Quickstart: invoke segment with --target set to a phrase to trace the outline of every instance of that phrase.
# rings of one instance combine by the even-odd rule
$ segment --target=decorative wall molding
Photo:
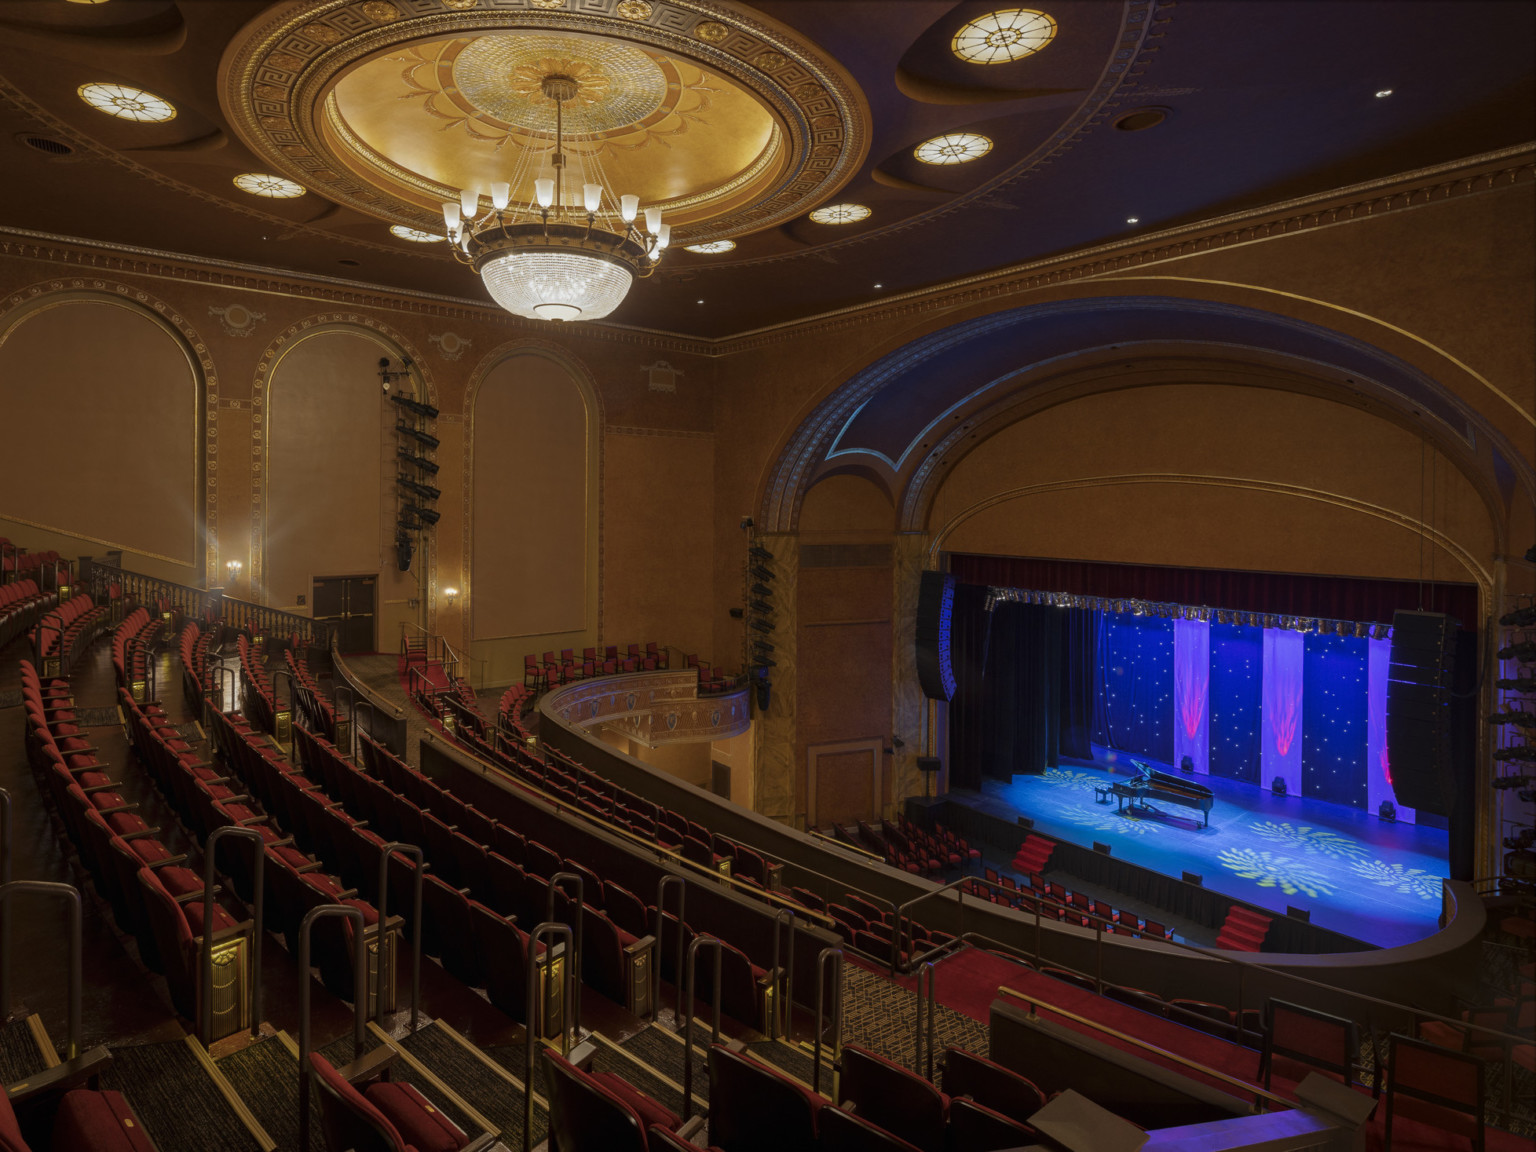
[[[200,416],[203,426],[201,459],[193,464],[202,471],[202,508],[198,528],[203,541],[204,565],[202,576],[205,580],[218,570],[219,561],[217,482],[219,383],[217,370],[206,343],[190,321],[168,304],[137,286],[100,278],[49,279],[16,289],[0,299],[0,333],[9,325],[8,314],[19,308],[30,308],[52,296],[88,300],[94,296],[127,301],[150,312],[178,333],[197,370],[204,392]],[[178,565],[186,562],[172,559]]]
[[[603,429],[605,435],[643,436],[702,439],[713,440],[715,433],[708,431],[687,430],[630,426],[605,425]]]

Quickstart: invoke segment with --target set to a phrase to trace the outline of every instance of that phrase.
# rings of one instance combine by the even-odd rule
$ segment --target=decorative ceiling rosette
[[[553,105],[539,93],[542,76],[570,75],[578,87],[564,123],[568,150],[598,157],[615,184],[664,209],[678,239],[698,243],[773,227],[822,203],[857,172],[869,145],[869,114],[862,95],[837,62],[796,34],[760,14],[698,0],[588,0],[506,9],[446,0],[310,0],[280,7],[248,25],[231,43],[221,64],[220,102],[238,134],[271,168],[336,203],[406,227],[439,231],[441,203],[471,188],[535,170],[554,150]]]

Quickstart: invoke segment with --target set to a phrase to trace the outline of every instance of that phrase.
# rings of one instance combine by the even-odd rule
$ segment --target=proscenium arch
[[[419,352],[403,334],[367,315],[340,312],[322,314],[295,322],[270,342],[261,355],[252,387],[252,464],[255,475],[252,500],[250,554],[251,588],[266,600],[265,579],[269,488],[269,406],[271,381],[284,358],[303,341],[321,334],[339,332],[363,338],[393,357],[413,361],[412,381],[425,390],[427,403],[436,406],[438,394],[434,379]],[[423,586],[431,586],[434,550],[429,533],[423,558]]]
[[[504,362],[518,356],[537,355],[561,367],[575,384],[589,413],[588,428],[588,497],[585,508],[593,523],[589,530],[589,546],[595,563],[590,575],[593,583],[587,599],[596,635],[602,636],[603,616],[602,586],[604,567],[602,501],[604,428],[606,424],[602,395],[588,366],[562,345],[537,337],[522,337],[496,346],[479,359],[465,387],[462,414],[464,431],[462,465],[463,471],[461,568],[459,574],[462,639],[467,647],[473,635],[474,504],[475,498],[474,463],[475,439],[474,410],[481,388],[491,373]]]
[[[170,304],[134,285],[108,279],[78,278],[45,280],[16,290],[0,301],[0,346],[27,319],[41,311],[72,302],[99,303],[121,307],[147,318],[167,333],[187,359],[196,389],[194,439],[196,451],[192,467],[195,480],[195,534],[201,542],[202,570],[198,578],[209,583],[217,569],[219,543],[217,529],[217,477],[213,465],[217,452],[217,411],[220,391],[217,371],[205,341],[189,321]],[[109,541],[91,541],[113,547],[121,546]]]
[[[1415,427],[1459,466],[1485,496],[1512,483],[1536,501],[1536,479],[1528,463],[1482,415],[1419,369],[1370,344],[1334,330],[1275,313],[1207,300],[1146,296],[1118,297],[1093,296],[1009,309],[965,320],[911,341],[878,359],[827,394],[796,427],[772,468],[762,497],[760,523],[767,532],[795,532],[805,492],[820,476],[833,446],[864,406],[947,355],[956,355],[969,345],[1032,326],[1091,318],[1112,333],[1116,312],[1143,319],[1152,314],[1212,326],[1209,341],[1218,342],[1221,325],[1274,332],[1276,348],[1261,343],[1228,341],[1226,349],[1244,348],[1261,357],[1274,355],[1285,336],[1311,350],[1315,368],[1308,391],[1348,403],[1366,381],[1384,404],[1396,410],[1401,423],[1432,407],[1452,413],[1468,430],[1483,467],[1467,471],[1467,443],[1440,420],[1418,421]],[[972,401],[988,388],[1014,379],[1033,365],[1028,348],[1018,350],[1018,366],[972,391]],[[1402,389],[1419,390],[1426,399],[1417,401]],[[1494,474],[1500,466],[1510,474],[1503,478]]]

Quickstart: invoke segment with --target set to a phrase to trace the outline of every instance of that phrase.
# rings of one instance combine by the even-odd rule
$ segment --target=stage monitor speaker
[[[1387,748],[1391,782],[1398,804],[1435,815],[1449,816],[1453,781],[1451,752],[1452,730],[1451,688],[1456,636],[1456,623],[1441,613],[1401,611],[1394,612],[1387,689]]]
[[[916,662],[920,685],[926,697],[947,702],[953,699],[956,689],[951,656],[951,634],[955,581],[950,574],[933,571],[923,571],[921,577],[915,626],[916,638]]]
[[[1018,816],[1016,819],[1017,825],[1024,830],[1032,830],[1034,826],[1033,819],[1025,816]]]
[[[1303,909],[1287,905],[1287,916],[1298,920],[1302,922],[1310,923],[1310,910]]]
[[[1095,841],[1093,843],[1093,851],[1106,855],[1111,855],[1111,846],[1106,843]]]
[[[1203,876],[1186,871],[1183,871],[1182,878],[1184,883],[1199,886],[1203,886]]]

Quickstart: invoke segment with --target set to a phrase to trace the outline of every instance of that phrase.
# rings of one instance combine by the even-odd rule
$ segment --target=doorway
[[[313,582],[312,616],[315,620],[330,623],[337,628],[339,650],[343,653],[364,653],[376,651],[375,616],[376,576],[338,576],[334,577],[314,577]]]

